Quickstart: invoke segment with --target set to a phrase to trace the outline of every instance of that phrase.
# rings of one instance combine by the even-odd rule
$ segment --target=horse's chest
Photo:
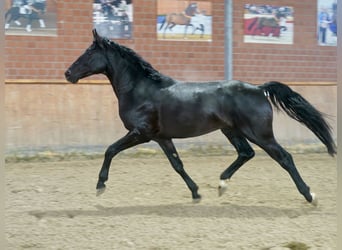
[[[158,115],[156,110],[153,105],[152,105],[148,103],[144,103],[144,104],[132,107],[128,109],[129,108],[124,108],[119,110],[119,114],[122,121],[126,129],[130,130],[136,129],[142,133],[146,133],[148,134],[155,133],[155,131],[158,131]]]

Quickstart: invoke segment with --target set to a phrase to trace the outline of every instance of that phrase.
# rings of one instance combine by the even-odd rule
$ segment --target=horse
[[[249,142],[256,144],[289,173],[299,192],[310,203],[317,205],[316,195],[310,191],[310,187],[304,182],[295,165],[292,156],[275,139],[272,128],[273,106],[284,111],[292,118],[303,124],[313,132],[326,147],[328,153],[333,157],[336,153],[336,146],[332,136],[331,126],[325,120],[324,115],[299,94],[286,85],[276,81],[271,81],[261,85],[257,85],[237,80],[227,80],[204,82],[185,82],[176,80],[159,72],[148,62],[133,50],[99,35],[93,29],[93,42],[85,51],[64,73],[67,81],[75,84],[81,79],[96,74],[103,74],[108,78],[118,100],[119,114],[124,126],[128,130],[127,134],[115,142],[106,149],[102,166],[100,170],[96,187],[97,195],[102,194],[105,190],[112,158],[122,151],[137,145],[153,141],[159,145],[174,169],[182,178],[191,192],[193,201],[198,201],[202,198],[198,191],[198,186],[186,172],[172,139],[193,137],[202,135],[219,129],[235,148],[238,155],[236,159],[220,176],[218,191],[219,197],[227,190],[227,182],[244,163],[254,157],[255,153]]]
[[[186,38],[187,34],[187,30],[189,26],[193,26],[193,30],[192,34],[193,34],[197,31],[195,30],[199,30],[202,32],[200,37],[203,38],[204,33],[205,31],[203,23],[201,23],[194,25],[191,21],[195,14],[199,14],[197,5],[196,3],[192,3],[187,7],[183,13],[173,13],[167,14],[165,18],[164,18],[160,27],[159,30],[162,30],[166,22],[166,25],[163,32],[163,38],[165,38],[165,33],[168,28],[171,32],[173,27],[177,25],[185,25],[184,34],[184,38]]]
[[[9,28],[11,23],[14,22],[19,26],[22,24],[19,21],[20,18],[24,18],[28,20],[26,28],[27,31],[29,32],[33,31],[31,29],[32,22],[35,20],[38,20],[41,28],[45,28],[45,24],[44,20],[40,17],[40,15],[45,13],[45,9],[46,9],[45,3],[41,2],[35,2],[31,5],[27,5],[28,9],[23,6],[19,7],[20,6],[13,6],[9,8],[5,14],[5,29]]]
[[[248,31],[252,32],[253,35],[260,34],[268,35],[269,34],[267,33],[272,34],[275,36],[279,36],[280,34],[280,27],[276,18],[272,17],[255,17],[253,21],[249,24],[248,29]],[[270,30],[268,32],[262,29],[267,28]]]

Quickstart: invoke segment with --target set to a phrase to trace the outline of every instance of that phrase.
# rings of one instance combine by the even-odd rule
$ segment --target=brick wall
[[[293,6],[295,11],[295,32],[293,45],[273,45],[243,43],[243,5],[251,1],[234,0],[233,5],[234,36],[233,49],[233,68],[234,78],[253,82],[263,82],[271,79],[275,79],[287,82],[336,81],[336,47],[330,47],[318,46],[315,38],[316,34],[316,1],[308,0],[304,1],[286,0],[271,1],[267,0],[252,0],[256,4],[271,4]],[[142,0],[134,2],[134,40],[120,40],[119,42],[134,49],[159,70],[166,74],[181,80],[199,80],[224,79],[224,26],[224,0],[212,0],[213,28],[213,42],[190,42],[160,41],[156,40],[155,27],[157,4],[156,0]],[[6,36],[6,79],[63,79],[63,73],[66,68],[91,42],[92,16],[92,1],[56,1],[58,21],[58,32],[57,37],[11,36]]]
[[[58,26],[57,37],[10,36],[6,36],[6,79],[63,79],[63,74],[66,69],[92,41],[92,1],[57,1]],[[214,28],[213,43],[203,42],[182,42],[156,41],[156,20],[157,2],[153,0],[145,0],[134,3],[134,40],[119,40],[118,42],[134,49],[159,70],[171,76],[181,79],[193,80],[198,79],[222,79],[224,75],[224,28],[223,24],[224,16],[224,6],[223,1],[213,1],[214,22],[219,23]]]
[[[94,85],[48,84],[64,80],[64,70],[90,45],[92,38],[92,1],[55,1],[57,10],[58,22],[57,37],[5,36],[5,77],[12,83],[5,86],[6,97],[5,101],[7,133],[7,150],[11,152],[22,150],[69,148],[100,146],[104,147],[122,136],[125,132],[117,114],[116,100],[109,85]],[[288,1],[253,0],[253,3],[294,6],[295,12],[295,33],[293,45],[244,44],[243,39],[243,6],[247,1],[235,0],[233,6],[234,33],[233,50],[233,78],[258,83],[270,80],[278,80],[286,82],[302,82],[305,86],[297,86],[299,92],[321,110],[331,115],[331,122],[336,136],[336,86],[309,86],[314,82],[336,82],[336,47],[317,46],[315,37],[316,1],[308,0],[302,1],[286,0]],[[225,35],[224,0],[212,0],[213,28],[212,42],[156,41],[156,28],[155,24],[157,5],[155,0],[141,0],[134,3],[134,31],[132,40],[117,40],[122,44],[132,48],[139,53],[157,69],[166,74],[180,80],[195,80],[202,81],[216,79],[224,79],[224,41]],[[275,134],[280,141],[292,143],[318,141],[306,128],[286,117],[275,120]],[[186,140],[188,144],[200,142],[226,144],[226,140],[219,132],[204,137]],[[32,84],[15,84],[16,81],[26,82],[27,78]],[[96,76],[89,79],[105,79],[102,77]],[[40,80],[40,84],[36,84],[35,79]]]
[[[263,0],[255,0],[251,1],[234,1],[234,14],[233,18],[234,26],[234,47],[233,70],[235,79],[242,79],[246,81],[261,83],[271,79],[275,79],[286,82],[324,82],[328,81],[335,82],[337,78],[336,69],[337,51],[336,47],[326,46],[318,46],[316,38],[317,1],[308,0],[304,1],[286,0],[271,1]],[[294,8],[294,37],[292,45],[267,44],[243,43],[243,6],[245,3],[262,4],[273,4],[279,6],[290,6]]]

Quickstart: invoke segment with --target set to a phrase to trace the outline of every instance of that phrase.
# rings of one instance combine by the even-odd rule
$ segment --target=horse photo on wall
[[[93,0],[93,27],[103,36],[113,39],[131,39],[133,32],[133,0]]]
[[[157,36],[158,40],[202,41],[212,41],[212,9],[211,2],[206,2],[200,1],[200,2],[172,0],[157,0],[157,23],[156,21]]]
[[[317,5],[317,35],[318,45],[323,46],[336,46],[337,44],[337,0],[318,0]]]
[[[244,43],[260,43],[283,44],[293,44],[293,32],[294,27],[293,25],[294,21],[293,14],[294,12],[292,7],[286,6],[260,5],[250,4],[244,4]]]
[[[6,9],[5,14],[5,35],[19,35],[42,36],[57,36],[57,18],[56,9],[57,11],[56,1],[52,0],[6,0],[5,5]]]

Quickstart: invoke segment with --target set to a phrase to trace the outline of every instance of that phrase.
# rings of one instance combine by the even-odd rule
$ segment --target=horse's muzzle
[[[65,78],[70,82],[73,83],[77,83],[78,79],[74,77],[72,77],[72,74],[70,70],[66,70],[68,71],[65,71],[64,76],[65,74]]]

